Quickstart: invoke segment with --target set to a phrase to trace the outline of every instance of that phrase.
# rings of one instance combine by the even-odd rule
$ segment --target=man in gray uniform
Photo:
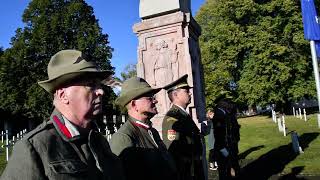
[[[116,101],[119,105],[127,108],[129,117],[127,121],[111,138],[110,144],[112,152],[119,156],[123,163],[125,173],[127,180],[137,180],[135,179],[144,180],[172,180],[177,179],[176,174],[176,169],[174,163],[169,154],[157,131],[152,127],[150,119],[157,114],[156,105],[157,101],[153,96],[161,89],[153,89],[144,79],[137,77],[133,77],[124,82],[122,86],[122,90],[120,95]]]
[[[49,119],[28,134],[15,145],[12,155],[1,177],[4,180],[26,180],[45,179],[92,180],[96,179],[117,180],[123,180],[121,162],[111,151],[107,140],[95,130],[94,117],[102,112],[102,106],[101,97],[105,94],[101,87],[101,81],[107,78],[113,73],[109,71],[100,71],[94,63],[85,58],[81,51],[73,50],[62,50],[54,55],[51,59],[48,65],[48,73],[49,79],[44,81],[38,82],[40,86],[53,95],[53,103],[55,108]]]

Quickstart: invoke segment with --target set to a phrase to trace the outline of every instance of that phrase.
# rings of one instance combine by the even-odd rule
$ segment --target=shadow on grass
[[[277,148],[271,150],[257,159],[248,164],[244,167],[242,168],[239,179],[256,179],[263,180],[268,179],[272,176],[282,172],[284,168],[287,164],[295,159],[298,155],[299,154],[294,153],[292,147],[292,143],[289,143],[289,144],[281,146]],[[299,138],[299,143],[303,150],[305,150],[311,142],[315,139],[316,139],[319,134],[320,133],[303,133]],[[297,169],[291,174],[291,179],[296,179],[292,176],[297,177],[293,173],[297,173]],[[300,171],[304,170],[300,168]]]
[[[238,155],[239,161],[241,159],[245,159],[249,154],[260,149],[264,148],[266,146],[262,145],[260,145],[258,146],[252,147],[247,150],[243,152]]]
[[[304,166],[297,166],[299,167],[295,167],[291,169],[291,173],[288,174],[278,179],[281,180],[298,180],[296,179],[302,180],[306,180],[306,178],[300,177],[297,176],[302,172],[302,171],[304,168]]]

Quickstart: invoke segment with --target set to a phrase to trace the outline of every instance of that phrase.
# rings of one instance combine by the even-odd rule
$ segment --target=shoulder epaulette
[[[175,122],[179,120],[173,117],[169,117],[165,120],[168,122],[170,121],[174,121]]]
[[[28,139],[32,138],[32,137],[42,131],[47,129],[50,125],[51,124],[52,126],[52,124],[47,122],[43,122],[43,123],[39,125],[34,129],[28,133],[26,134],[25,138]]]
[[[172,117],[174,117],[178,115],[179,109],[175,108],[171,108],[167,113],[166,115]]]

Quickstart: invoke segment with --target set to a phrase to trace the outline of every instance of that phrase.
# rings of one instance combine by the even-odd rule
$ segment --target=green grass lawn
[[[6,155],[5,148],[1,148],[2,144],[0,139],[0,175],[1,175],[6,165]]]
[[[319,137],[320,130],[317,123],[316,115],[309,115],[307,122],[292,116],[286,116],[285,119],[287,130],[287,136],[283,136],[283,133],[278,131],[278,125],[271,120],[271,117],[263,116],[258,116],[238,119],[241,126],[241,139],[239,145],[240,157],[244,158],[245,165],[242,165],[243,169],[249,172],[254,172],[259,173],[267,171],[266,176],[270,177],[271,175],[278,174],[284,175],[292,173],[300,175],[320,175],[320,142]],[[296,131],[299,136],[299,142],[304,152],[303,154],[297,154],[293,153],[291,141],[291,131]]]

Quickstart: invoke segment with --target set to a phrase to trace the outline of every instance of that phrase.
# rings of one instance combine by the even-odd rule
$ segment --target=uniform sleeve
[[[177,130],[173,128],[174,124],[178,121],[174,118],[171,117],[164,119],[164,121],[162,129],[162,135],[163,141],[167,148],[168,149],[174,140],[178,140],[179,138],[179,132],[175,131]]]
[[[211,128],[212,124],[211,123],[211,119],[210,121],[202,122],[201,122],[200,126],[201,124],[201,134],[205,136],[209,135],[210,133]]]
[[[133,147],[134,145],[131,139],[128,135],[118,132],[112,136],[112,137],[110,141],[110,147],[112,152],[118,156],[120,155],[123,150],[129,147]]]
[[[34,149],[32,145],[29,141],[25,140],[21,140],[14,146],[13,151],[10,158],[8,163],[0,179],[3,180],[22,180],[20,179],[28,180],[43,179],[47,179],[45,176],[43,165],[39,155]]]

